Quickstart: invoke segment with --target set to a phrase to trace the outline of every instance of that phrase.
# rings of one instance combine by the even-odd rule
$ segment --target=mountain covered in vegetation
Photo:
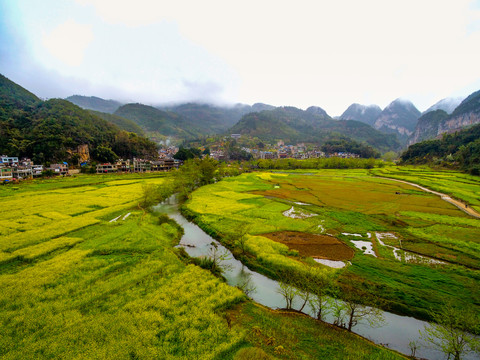
[[[480,123],[469,128],[449,134],[445,133],[441,139],[428,140],[411,145],[402,155],[401,159],[404,163],[413,164],[437,162],[448,163],[456,165],[465,171],[469,171],[471,174],[480,175]]]
[[[199,131],[197,127],[182,116],[172,111],[166,111],[150,106],[137,103],[122,105],[114,114],[130,120],[135,123],[147,132],[158,134],[163,136],[187,139],[196,137]]]
[[[12,156],[30,157],[37,163],[64,161],[71,159],[79,145],[88,145],[93,158],[103,150],[113,151],[115,155],[122,157],[143,156],[152,156],[156,154],[156,148],[155,144],[146,139],[135,134],[120,130],[118,127],[83,109],[66,100],[58,99],[51,99],[45,102],[5,77],[1,75],[0,80],[0,153]]]
[[[385,108],[374,122],[373,127],[376,129],[385,133],[392,133],[397,135],[403,145],[406,143],[408,138],[413,132],[417,123],[418,118],[422,115],[420,112],[410,101],[401,99],[396,99]]]
[[[461,130],[470,126],[480,123],[480,90],[473,93],[462,101],[458,107],[449,115],[441,110],[425,113],[419,120],[414,132],[410,137],[408,141],[410,145],[426,139],[433,139],[440,136],[445,133],[450,133]]]
[[[438,129],[441,122],[448,118],[448,113],[443,110],[435,110],[423,114],[418,120],[415,130],[409,138],[408,143],[410,145],[421,141],[435,138],[438,134]]]
[[[257,111],[270,110],[274,108],[273,106],[261,103],[257,103],[251,106],[244,104],[237,104],[233,106],[218,106],[209,104],[191,103],[188,103],[166,108],[165,109],[181,116],[192,126],[197,130],[198,135],[220,134],[224,132],[240,120],[242,116],[248,113]]]
[[[111,114],[115,112],[123,104],[119,102],[114,100],[106,100],[98,97],[92,96],[88,96],[74,95],[66,98],[65,100],[69,101],[78,106],[84,109],[92,110]]]
[[[342,120],[356,120],[367,124],[373,126],[375,122],[382,112],[382,109],[377,105],[368,105],[368,106],[355,103],[350,105],[339,118]]]
[[[91,110],[89,112],[98,117],[106,121],[115,125],[122,130],[130,132],[135,133],[140,136],[145,136],[143,129],[133,121],[117,115],[113,114],[107,113]]]
[[[230,130],[231,133],[238,133],[260,138],[265,141],[272,141],[281,140],[292,143],[301,142],[308,142],[322,144],[332,139],[341,138],[346,138],[354,140],[358,142],[367,144],[382,151],[387,151],[393,149],[398,149],[400,145],[394,134],[386,135],[361,122],[351,120],[341,121],[334,120],[325,114],[319,115],[293,107],[280,107],[273,110],[251,113],[246,115],[234,126]]]

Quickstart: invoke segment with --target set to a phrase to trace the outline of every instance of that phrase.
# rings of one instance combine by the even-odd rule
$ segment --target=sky
[[[66,97],[75,94],[153,105],[194,101],[221,104],[262,102],[278,106],[294,106],[305,109],[309,106],[320,106],[333,116],[340,115],[351,103],[376,104],[383,108],[397,98],[409,99],[422,111],[441,99],[447,97],[466,96],[480,88],[480,0],[295,0],[195,0],[0,0],[0,73],[43,98]]]

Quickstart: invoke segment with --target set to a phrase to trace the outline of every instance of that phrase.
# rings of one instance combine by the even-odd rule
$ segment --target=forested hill
[[[450,134],[444,134],[442,139],[424,141],[410,146],[402,155],[401,159],[404,163],[413,164],[434,162],[441,163],[449,163],[457,166],[464,170],[476,175],[480,175],[480,123],[469,128]]]
[[[71,150],[76,150],[78,146],[87,144],[94,159],[101,149],[110,149],[117,155],[121,157],[144,156],[153,156],[156,152],[156,145],[148,140],[135,134],[120,130],[118,127],[79,107],[65,100],[53,99],[43,102],[34,95],[1,75],[0,80],[0,153],[12,156],[29,157],[37,163],[68,161],[72,159]]]
[[[11,112],[14,110],[28,110],[33,106],[41,102],[39,98],[32,93],[0,74],[0,109],[2,112],[0,115],[1,116],[7,112]]]
[[[88,96],[74,95],[66,98],[65,100],[69,101],[78,106],[84,109],[92,110],[111,114],[115,112],[123,104],[119,102],[114,100],[106,100],[98,97],[92,96]]]
[[[480,90],[471,94],[460,103],[450,115],[446,113],[436,112],[428,112],[421,117],[422,121],[419,121],[414,132],[410,138],[408,143],[411,145],[425,139],[432,139],[440,136],[445,133],[449,133],[461,130],[476,124],[480,123]]]
[[[349,138],[361,143],[365,143],[373,147],[382,151],[397,150],[401,147],[394,134],[384,134],[361,122],[350,120],[342,121],[334,120],[326,114],[318,115],[314,112],[309,112],[293,107],[280,107],[273,110],[251,113],[246,115],[234,126],[230,130],[230,132],[244,134],[256,137],[266,141],[282,140],[293,143],[300,142],[310,142],[319,144],[323,144],[329,140],[337,138]]]
[[[96,116],[101,118],[106,121],[115,125],[121,129],[126,131],[135,133],[141,136],[146,136],[142,128],[134,122],[130,120],[117,115],[108,113],[91,110],[87,110],[91,113]]]
[[[170,111],[164,111],[151,106],[136,103],[127,104],[119,108],[115,113],[115,115],[121,116],[134,122],[144,130],[150,132],[154,132],[162,135],[185,139],[194,138],[198,135],[199,131],[196,125],[188,122],[185,118],[178,114]]]
[[[233,106],[217,106],[208,104],[190,103],[186,103],[162,109],[163,110],[171,111],[179,115],[183,118],[193,127],[197,130],[198,135],[216,134],[223,133],[240,120],[242,116],[248,113],[257,111],[270,110],[275,108],[270,105],[259,103],[253,105],[237,104]]]

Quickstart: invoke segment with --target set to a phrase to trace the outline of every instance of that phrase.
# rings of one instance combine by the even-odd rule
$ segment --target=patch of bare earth
[[[274,241],[282,243],[286,245],[291,249],[297,250],[301,256],[330,259],[331,260],[349,260],[353,258],[355,251],[342,242],[334,237],[325,235],[320,235],[291,231],[283,231],[265,234],[261,235]]]

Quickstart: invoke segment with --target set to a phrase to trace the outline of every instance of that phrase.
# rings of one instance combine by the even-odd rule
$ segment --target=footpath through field
[[[400,182],[407,184],[418,188],[424,191],[440,196],[442,200],[446,201],[454,205],[469,215],[476,218],[480,219],[480,213],[470,207],[465,203],[461,201],[454,199],[447,195],[443,193],[437,192],[414,183],[402,180],[387,177],[379,176],[375,176],[379,178]]]

